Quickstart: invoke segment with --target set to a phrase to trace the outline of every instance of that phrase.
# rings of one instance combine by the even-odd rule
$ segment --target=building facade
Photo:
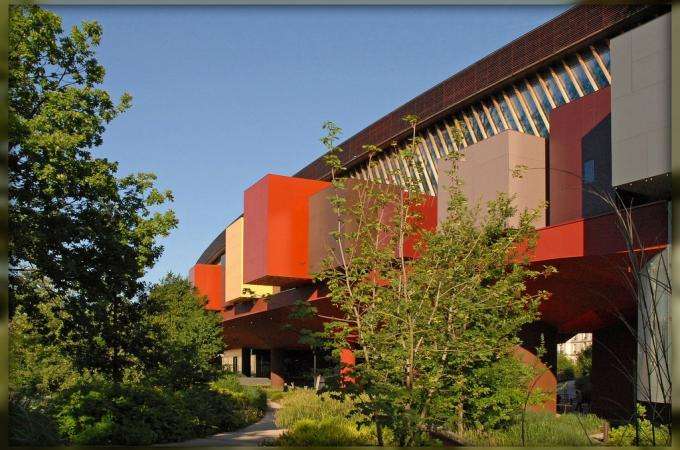
[[[669,342],[668,298],[660,303],[662,323],[653,330],[638,330],[641,288],[632,288],[620,271],[629,265],[626,242],[618,228],[616,215],[601,196],[613,195],[629,206],[637,234],[633,253],[668,260],[670,180],[670,7],[659,5],[583,6],[575,7],[512,42],[396,109],[341,144],[341,156],[350,178],[399,187],[410,176],[431,199],[423,213],[431,226],[442,220],[449,182],[446,154],[463,149],[465,157],[460,169],[469,199],[488,200],[500,191],[515,194],[519,208],[548,204],[544,215],[536,220],[540,238],[531,263],[556,266],[558,273],[529,287],[551,291],[551,299],[541,306],[541,319],[522,333],[524,359],[530,361],[541,335],[549,348],[542,362],[550,369],[539,384],[554,393],[557,346],[582,333],[593,333],[593,412],[615,419],[628,417],[636,400],[660,402],[665,397],[650,393],[645,397],[625,373],[638,373],[640,366],[640,342]],[[270,378],[272,385],[313,383],[313,374],[328,361],[300,343],[298,330],[320,328],[321,319],[292,320],[289,316],[294,303],[302,299],[314,303],[321,314],[332,309],[323,286],[313,282],[311,274],[320,261],[329,230],[324,225],[329,206],[320,200],[331,188],[329,170],[321,156],[293,176],[267,175],[244,192],[242,215],[221,231],[189,272],[193,283],[208,299],[207,307],[223,314],[224,339],[229,349],[222,358],[226,366],[247,376]],[[414,160],[404,160],[398,151],[406,145],[409,127],[402,119],[406,114],[418,115],[417,133],[422,139]],[[369,167],[364,146],[370,144],[383,148],[379,158]],[[518,180],[511,173],[517,164],[527,167],[526,175]],[[454,140],[455,128],[462,130],[463,143]],[[342,359],[352,362],[350,348]],[[658,384],[662,374],[648,376]],[[554,400],[544,407],[554,410]]]

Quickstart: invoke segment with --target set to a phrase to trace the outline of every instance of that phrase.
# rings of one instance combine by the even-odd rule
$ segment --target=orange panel
[[[308,262],[308,217],[309,211],[308,202],[310,196],[330,186],[328,182],[268,174],[244,192],[244,283],[280,286],[292,286],[310,281]]]
[[[211,310],[222,310],[224,306],[224,274],[222,265],[201,264],[197,264],[189,270],[189,279],[193,286],[198,290],[199,294],[207,297],[208,301],[204,308]]]

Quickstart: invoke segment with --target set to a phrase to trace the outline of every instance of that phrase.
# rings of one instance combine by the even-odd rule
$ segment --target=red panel
[[[531,261],[535,262],[587,256],[607,255],[626,251],[626,244],[618,227],[618,218],[612,213],[586,219],[582,219],[544,228],[538,230],[539,239]],[[668,210],[665,202],[658,202],[631,209],[632,220],[638,235],[636,247],[650,249],[665,245],[668,241]]]
[[[422,203],[415,209],[421,216],[416,225],[420,228],[429,231],[434,231],[437,226],[437,197],[425,195]],[[419,257],[415,247],[419,239],[417,235],[406,238],[404,245],[404,256],[412,258]]]
[[[582,139],[587,134],[609,114],[611,109],[610,88],[606,87],[584,97],[561,106],[552,110],[549,117],[550,127],[549,149],[550,171],[549,175],[550,183],[549,199],[550,203],[550,224],[553,225],[580,218],[582,210],[582,182],[581,178],[582,168]]]
[[[224,283],[225,279],[222,265],[197,264],[190,269],[189,277],[190,281],[200,294],[206,296],[208,301],[204,308],[211,310],[222,310],[225,304],[225,298]]]
[[[245,191],[244,196],[244,283],[282,286],[291,286],[310,281],[308,262],[308,200],[311,195],[330,186],[328,182],[303,179],[269,174]]]

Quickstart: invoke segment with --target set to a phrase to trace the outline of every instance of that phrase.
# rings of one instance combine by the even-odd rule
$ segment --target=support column
[[[613,421],[630,419],[634,412],[634,382],[636,374],[636,354],[635,319],[627,321],[633,325],[633,330],[628,329],[625,324],[621,322],[594,332],[593,337],[592,370],[591,376],[592,394],[592,411],[599,416]]]
[[[274,348],[270,350],[270,373],[271,387],[277,389],[283,389],[285,383],[284,374],[283,356],[284,350],[282,349],[274,349]]]

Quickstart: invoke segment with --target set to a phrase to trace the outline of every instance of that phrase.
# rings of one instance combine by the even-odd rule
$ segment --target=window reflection
[[[547,137],[547,129],[538,110],[537,106],[534,101],[526,85],[520,86],[520,91],[530,111],[531,116],[539,134],[544,137]]]
[[[510,128],[517,131],[522,131],[516,122],[508,105],[505,100],[504,96],[499,96],[497,99],[507,123]]]
[[[589,50],[582,55],[583,60],[588,68],[589,71],[595,80],[597,84],[600,88],[609,85],[609,83],[605,75],[600,66],[597,62],[592,52]]]
[[[487,107],[498,132],[501,132],[505,130],[505,128],[497,110],[495,105],[490,102],[486,104]]]
[[[583,68],[579,61],[577,56],[573,55],[567,59],[567,63],[571,69],[579,84],[584,95],[594,92],[594,89]]]
[[[555,72],[556,72],[562,85],[569,96],[569,100],[574,100],[580,97],[577,90],[565,68],[561,65],[555,68]]]
[[[552,106],[542,85],[535,77],[531,82],[531,86],[534,92],[538,98],[543,111],[546,116],[547,117],[552,109]]]

